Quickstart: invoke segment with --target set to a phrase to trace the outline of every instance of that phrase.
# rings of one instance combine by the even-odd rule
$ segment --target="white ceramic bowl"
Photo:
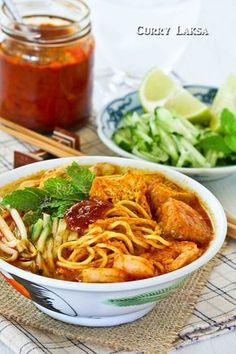
[[[182,284],[186,277],[208,262],[218,251],[222,245],[225,238],[227,226],[226,218],[222,207],[218,201],[211,192],[194,180],[166,167],[142,161],[111,157],[76,157],[57,159],[36,163],[13,170],[0,176],[0,187],[21,177],[26,176],[41,170],[61,166],[76,160],[81,165],[94,164],[98,162],[108,162],[119,165],[133,167],[148,170],[159,171],[167,177],[182,186],[196,192],[206,207],[212,219],[215,235],[208,248],[202,256],[187,266],[167,274],[146,279],[121,283],[103,284],[93,284],[64,281],[36,275],[20,269],[0,259],[0,270],[11,285],[16,286],[19,282],[21,286],[21,292],[28,296],[38,308],[53,318],[73,324],[89,326],[111,326],[129,322],[138,319],[147,313],[155,306],[156,302],[172,293]]]
[[[102,112],[97,118],[98,134],[102,142],[111,150],[121,156],[146,161],[146,160],[122,149],[112,140],[113,133],[116,131],[118,124],[125,113],[134,111],[141,112],[142,110],[137,90],[110,102],[105,107]],[[236,164],[231,166],[209,168],[181,168],[170,166],[169,167],[185,174],[199,181],[211,181],[224,178],[236,172]],[[211,104],[217,92],[217,89],[213,87],[198,85],[185,85],[184,87],[196,97],[207,105]]]

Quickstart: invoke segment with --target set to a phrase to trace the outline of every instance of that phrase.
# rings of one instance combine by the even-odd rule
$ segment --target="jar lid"
[[[9,36],[21,41],[31,42],[44,45],[59,45],[62,43],[73,41],[76,39],[86,36],[91,30],[90,11],[87,5],[82,0],[40,0],[36,1],[22,0],[18,0],[15,5],[20,15],[23,19],[23,23],[16,22],[11,16],[4,4],[2,4],[0,19],[2,32],[3,32]]]

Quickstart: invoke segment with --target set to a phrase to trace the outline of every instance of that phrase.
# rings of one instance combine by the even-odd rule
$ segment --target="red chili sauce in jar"
[[[66,128],[70,128],[87,121],[91,111],[93,54],[94,52],[94,42],[90,33],[76,40],[69,40],[71,34],[69,28],[57,27],[50,24],[41,24],[36,31],[40,38],[40,44],[36,39],[34,43],[28,43],[16,38],[7,38],[0,44],[0,116],[13,121],[34,130],[43,131],[52,131],[55,126]],[[47,44],[57,42],[58,38],[65,38],[66,42],[58,44]]]

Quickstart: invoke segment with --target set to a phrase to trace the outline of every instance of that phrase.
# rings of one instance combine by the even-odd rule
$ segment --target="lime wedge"
[[[198,100],[186,90],[184,89],[170,77],[161,70],[157,68],[153,68],[143,79],[140,86],[139,93],[140,101],[144,111],[153,112],[155,108],[163,106],[165,107],[175,114],[185,118],[194,123],[203,123],[207,124],[213,118],[209,108],[204,104]]]
[[[175,81],[168,76],[162,71],[159,69],[155,68],[148,72],[142,81],[139,90],[139,95],[141,104],[144,110],[148,112],[153,112],[156,107],[164,105],[168,99],[173,96],[180,87]]]
[[[226,108],[232,112],[232,113],[236,114],[236,76],[232,74],[226,78],[226,79],[218,91],[212,105],[212,111],[214,115],[211,121],[210,125],[212,130],[219,130],[220,126],[220,116],[223,109]]]
[[[191,93],[184,89],[182,89],[172,97],[165,103],[165,107],[178,116],[185,118],[192,122],[192,123],[207,124],[212,120],[212,114],[208,106],[196,99]]]

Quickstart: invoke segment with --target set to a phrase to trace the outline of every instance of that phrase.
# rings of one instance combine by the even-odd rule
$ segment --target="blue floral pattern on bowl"
[[[121,119],[126,112],[142,112],[142,108],[139,100],[138,91],[134,91],[124,96],[114,100],[106,106],[100,117],[100,121],[98,123],[103,133],[107,138],[111,138]],[[209,105],[211,104],[217,92],[217,88],[208,87],[204,86],[186,85],[185,88],[189,91],[196,97],[203,102]]]

